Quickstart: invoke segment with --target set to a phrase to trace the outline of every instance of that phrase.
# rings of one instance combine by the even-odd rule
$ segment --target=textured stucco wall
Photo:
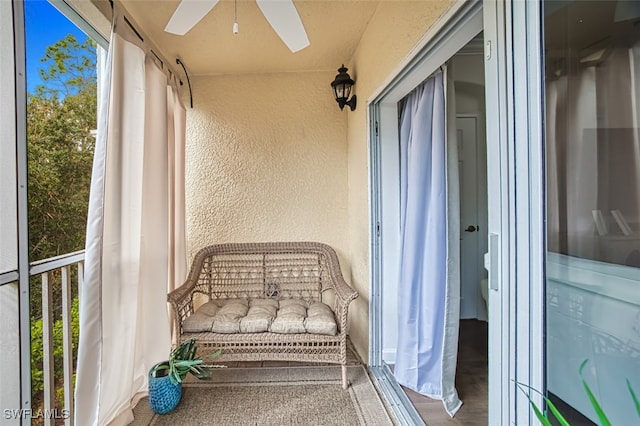
[[[337,250],[345,278],[361,293],[350,310],[351,338],[361,357],[366,361],[368,357],[369,307],[369,208],[367,100],[409,54],[427,30],[448,7],[452,0],[422,0],[418,1],[381,1],[368,26],[353,57],[344,59],[354,80],[359,103],[356,111],[340,111],[332,98],[328,84],[336,74],[335,70],[321,72],[227,76],[200,76],[192,80],[196,108],[187,112],[187,227],[190,259],[200,247],[214,242],[312,240],[328,243]]]
[[[347,176],[346,113],[341,113],[332,97],[330,84],[335,72],[321,72],[226,76],[201,76],[193,79],[194,109],[188,110],[186,182],[188,251],[190,260],[198,249],[208,244],[226,242],[283,241],[320,241],[333,246],[339,254],[345,276],[349,278],[347,212]]]
[[[351,319],[351,338],[358,352],[366,360],[368,356],[369,298],[369,196],[368,139],[367,107],[366,102],[410,53],[429,28],[450,5],[451,0],[424,1],[382,1],[364,33],[358,48],[348,65],[352,76],[356,81],[355,92],[360,103],[357,109],[349,114],[348,125],[349,223],[349,257],[352,271],[351,282],[360,293],[360,298],[356,300],[350,313]]]

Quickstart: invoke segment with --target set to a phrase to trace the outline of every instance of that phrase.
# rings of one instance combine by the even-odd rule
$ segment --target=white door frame
[[[388,157],[385,152],[398,138],[398,123],[397,106],[398,102],[455,54],[482,30],[482,4],[479,0],[469,1],[461,1],[457,0],[438,21],[429,30],[422,39],[420,48],[416,49],[416,53],[406,60],[392,76],[368,101],[368,116],[370,124],[370,182],[371,242],[370,263],[371,267],[370,310],[370,333],[369,366],[377,386],[387,399],[401,424],[422,424],[422,420],[404,392],[400,388],[383,359],[383,317],[382,312],[383,282],[394,274],[383,266],[383,257],[394,255],[393,245],[397,240],[395,222],[383,224],[383,209],[387,205],[387,216],[393,217],[396,207],[391,207],[392,211],[389,216],[388,206],[395,203],[381,199],[384,182],[381,175],[382,169],[382,161]]]
[[[516,381],[544,391],[544,236],[543,146],[542,121],[543,113],[541,29],[541,5],[540,1],[485,0],[481,2],[456,2],[425,36],[422,46],[369,101],[370,137],[371,237],[370,366],[377,383],[391,404],[403,424],[420,423],[420,419],[382,361],[381,290],[385,272],[382,267],[382,248],[386,230],[381,228],[382,212],[380,162],[381,139],[397,133],[397,115],[395,127],[385,127],[394,110],[391,105],[396,103],[464,45],[456,45],[455,39],[471,27],[475,14],[480,13],[485,42],[485,67],[489,232],[489,252],[484,261],[490,270],[489,315],[489,424],[536,424],[527,399],[517,388]],[[541,397],[533,395],[534,401],[541,405]]]
[[[541,2],[512,0],[492,1],[484,0],[485,70],[487,113],[487,150],[489,222],[489,254],[484,261],[489,267],[490,292],[489,346],[500,352],[489,356],[489,424],[537,424],[525,395],[517,389],[516,381],[544,392],[544,279],[544,215],[542,119],[543,107],[542,79],[543,71],[541,41]],[[531,397],[538,406],[542,406],[541,397],[533,392]]]

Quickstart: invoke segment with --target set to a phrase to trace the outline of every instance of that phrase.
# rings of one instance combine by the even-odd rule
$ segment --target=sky
[[[43,67],[40,59],[43,57],[47,47],[64,38],[67,34],[71,34],[75,35],[79,42],[83,42],[87,37],[84,33],[63,15],[53,6],[47,0],[25,0],[25,18],[27,66],[27,89],[29,93],[34,92],[36,86],[42,84],[38,70]]]

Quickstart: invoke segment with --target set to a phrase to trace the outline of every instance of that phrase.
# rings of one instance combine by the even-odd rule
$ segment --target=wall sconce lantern
[[[338,70],[339,74],[335,78],[331,85],[333,89],[335,99],[339,105],[341,110],[343,109],[345,105],[348,105],[352,111],[356,109],[356,95],[354,95],[349,99],[352,87],[356,83],[351,78],[347,72],[348,69],[343,65]]]

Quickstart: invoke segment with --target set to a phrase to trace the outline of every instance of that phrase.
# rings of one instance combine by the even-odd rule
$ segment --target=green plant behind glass
[[[549,412],[558,423],[563,426],[570,426],[569,422],[567,421],[550,399],[537,390],[520,382],[516,382],[517,386],[526,396],[529,401],[533,411],[540,423],[545,426],[552,426],[551,419]],[[579,374],[583,387],[591,405],[594,409],[599,419],[601,426],[611,426],[611,423],[583,376],[583,370],[589,360],[585,359],[581,364],[579,368]],[[535,403],[525,389],[525,388],[542,396],[547,405],[548,411],[543,412]],[[631,385],[630,381],[626,379],[627,387],[632,399],[639,418],[640,418],[640,402]]]

